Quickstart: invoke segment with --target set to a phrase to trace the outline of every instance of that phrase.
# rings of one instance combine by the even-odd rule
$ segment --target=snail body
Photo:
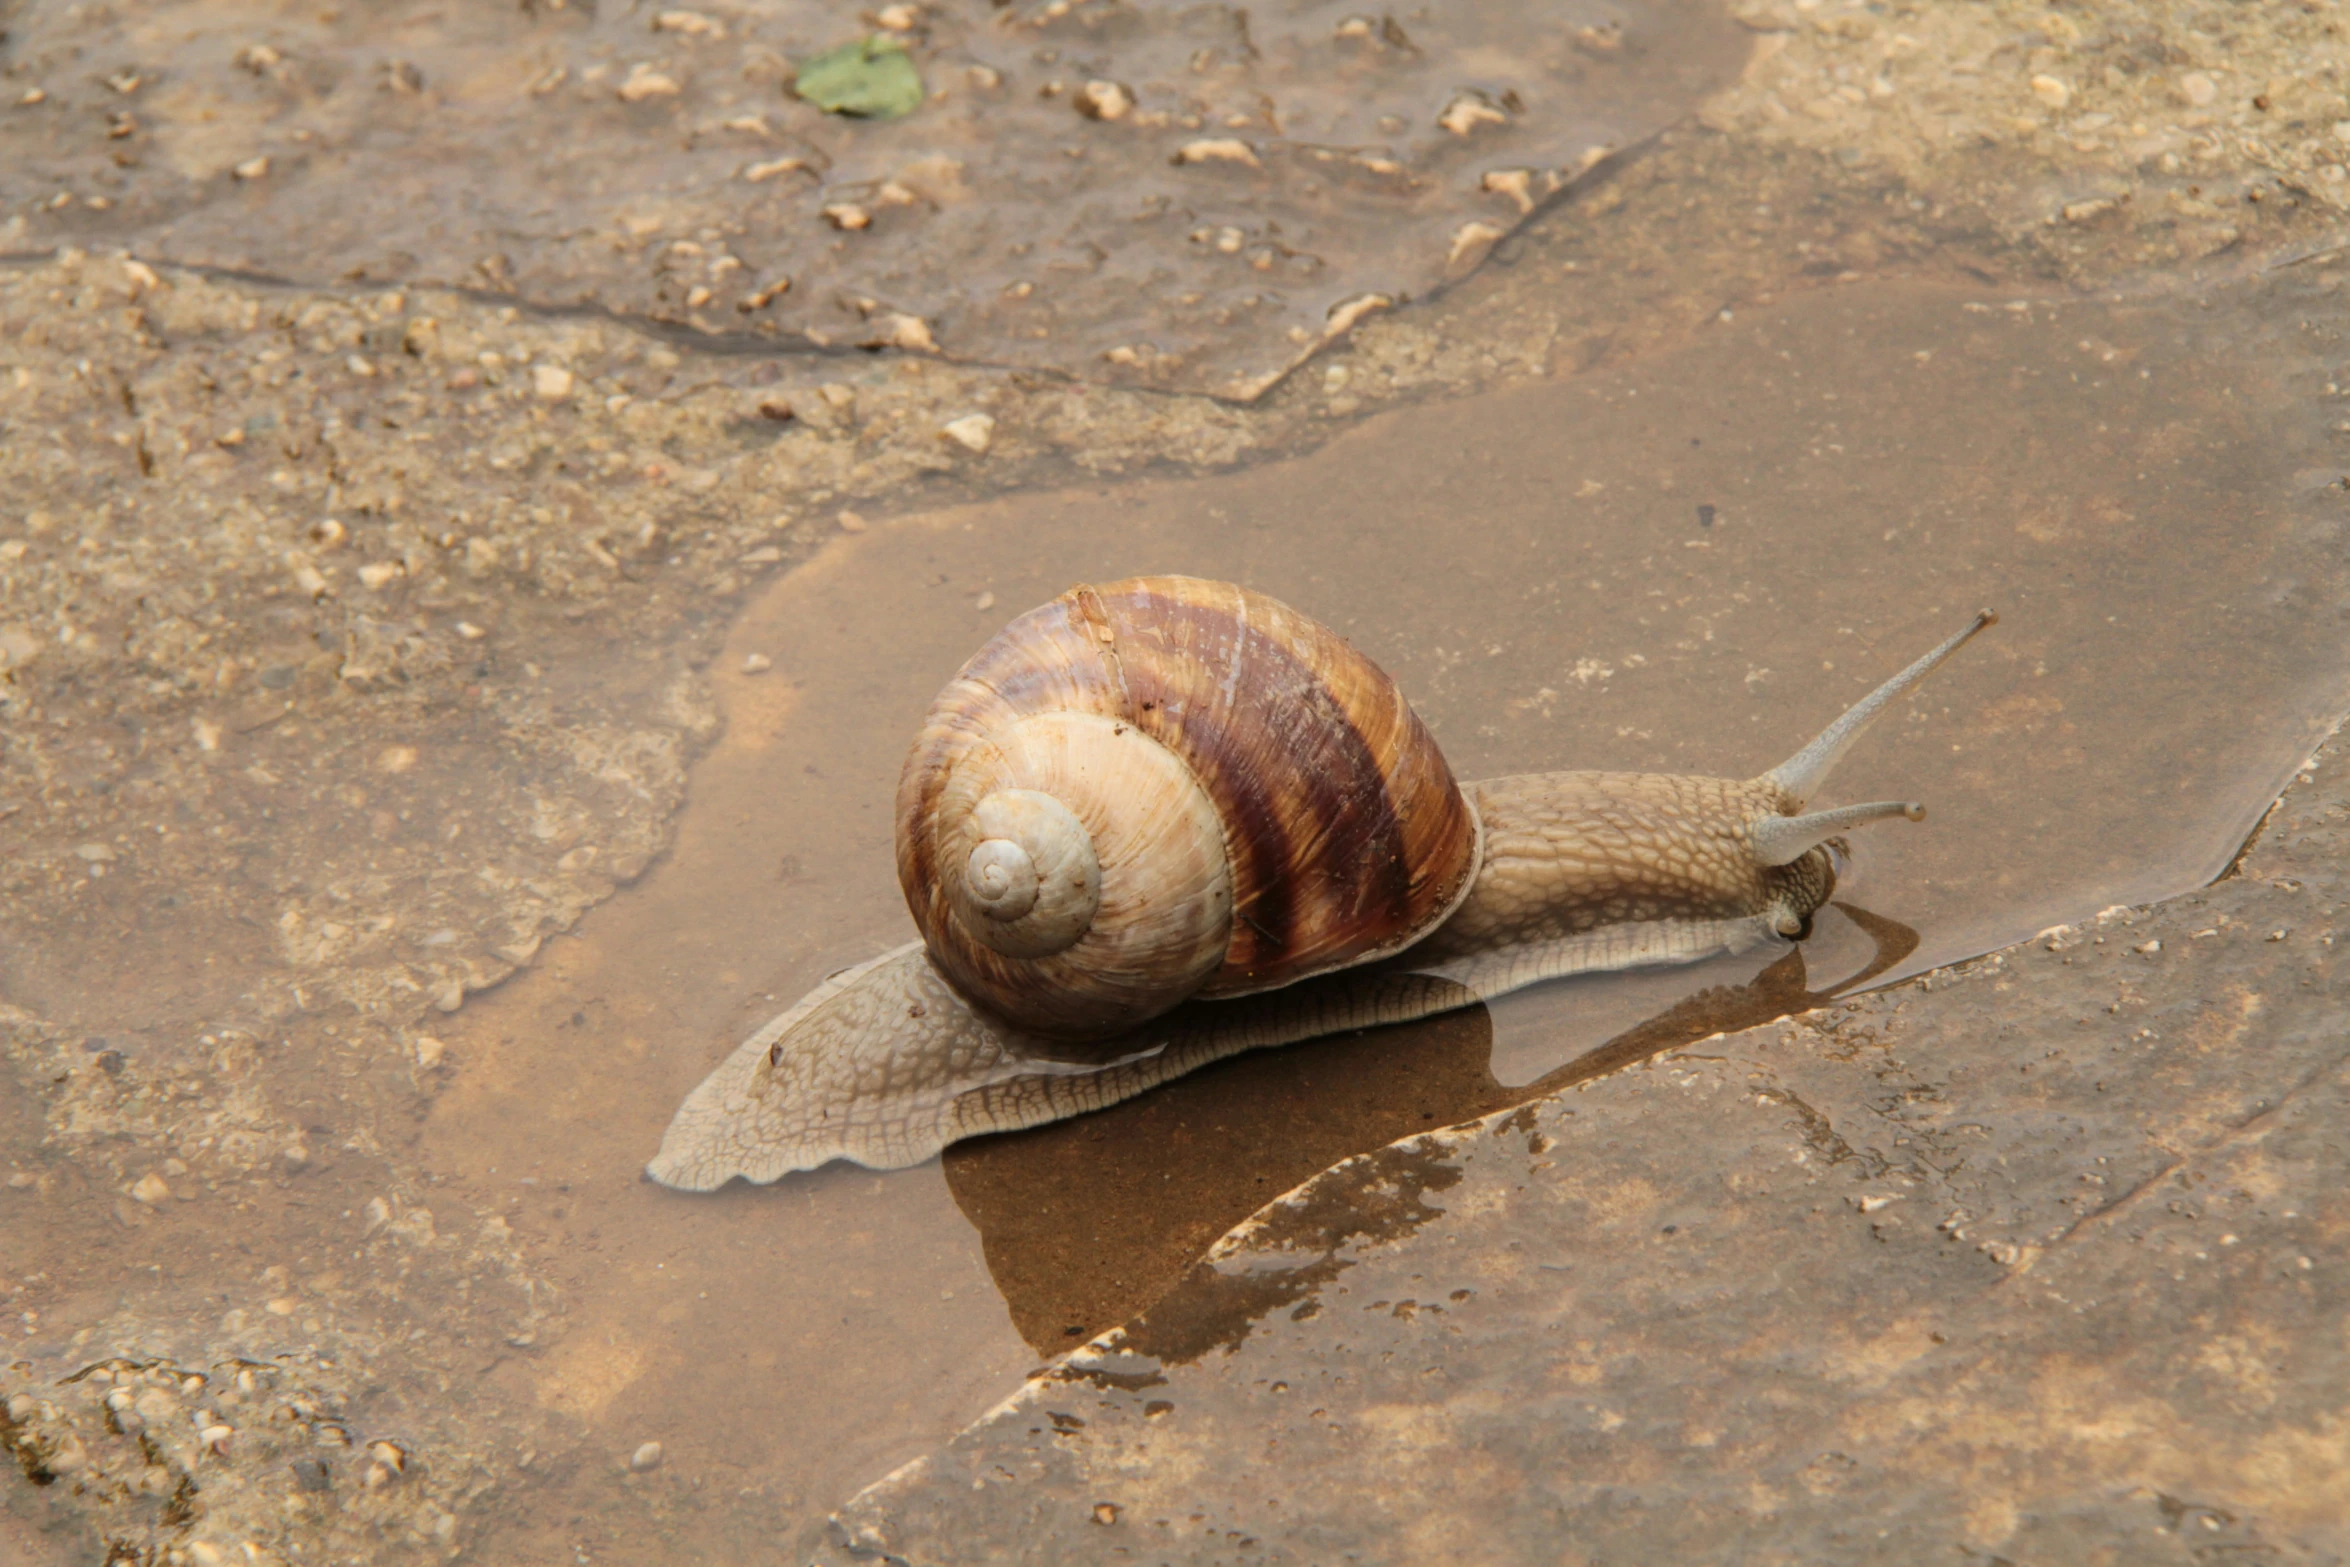
[[[1806,813],[1809,798],[1868,723],[1995,617],[1988,612],[1851,709],[1789,761],[1753,780],[1573,771],[1459,783],[1400,690],[1342,638],[1279,602],[1225,583],[1142,577],[1073,591],[1007,625],[939,694],[908,758],[897,794],[897,869],[922,939],[839,973],[738,1047],[681,1105],[648,1172],[664,1184],[697,1191],[846,1159],[882,1170],[920,1162],[958,1138],[1085,1114],[1238,1051],[1440,1013],[1560,975],[1700,959],[1801,935],[1834,888],[1833,840],[1853,826],[1924,809],[1898,801]]]

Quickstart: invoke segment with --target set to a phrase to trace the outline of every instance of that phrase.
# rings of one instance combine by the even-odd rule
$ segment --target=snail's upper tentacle
[[[1891,678],[1839,717],[1797,753],[1756,780],[1773,786],[1785,796],[1789,811],[1800,811],[1824,782],[1838,761],[1884,710],[1915,687],[1976,634],[1997,622],[1996,612],[1984,608],[1970,624]]]

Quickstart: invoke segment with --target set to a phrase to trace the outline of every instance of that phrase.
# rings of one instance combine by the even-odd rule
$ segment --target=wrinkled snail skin
[[[1747,826],[1761,817],[1793,814],[1784,792],[1770,784],[1688,776],[1570,772],[1498,778],[1465,786],[1483,826],[1483,857],[1470,895],[1449,921],[1415,949],[1415,957],[1437,958],[1559,940],[1608,925],[1786,916],[1791,929],[1824,900],[1832,885],[1825,856],[1808,852],[1790,865],[1768,866],[1755,859]]]
[[[960,1138],[1023,1128],[1100,1109],[1229,1055],[1343,1031],[1428,1017],[1563,975],[1693,961],[1799,936],[1834,888],[1833,852],[1842,831],[1892,815],[1921,819],[1917,804],[1890,801],[1805,814],[1804,805],[1868,723],[1995,617],[1989,612],[1879,688],[1787,762],[1754,780],[1576,771],[1500,778],[1459,786],[1475,855],[1434,928],[1397,952],[1374,948],[1354,966],[1228,999],[1194,999],[1130,1027],[1078,1041],[1019,1025],[972,1003],[921,941],[834,976],[741,1045],[681,1105],[648,1174],[678,1189],[710,1190],[737,1176],[758,1183],[840,1158],[880,1170],[920,1163]]]
[[[693,1091],[677,1113],[648,1174],[679,1190],[711,1191],[737,1176],[757,1184],[841,1158],[879,1171],[919,1164],[962,1137],[1022,1129],[1107,1107],[1217,1060],[1250,1050],[1353,1029],[1412,1020],[1472,1004],[1479,997],[1455,980],[1388,969],[1351,970],[1230,1002],[1193,1002],[1096,1049],[1089,1060],[1068,1060],[1069,1046],[1017,1030],[967,1004],[947,983],[917,942],[840,973],[743,1043]]]

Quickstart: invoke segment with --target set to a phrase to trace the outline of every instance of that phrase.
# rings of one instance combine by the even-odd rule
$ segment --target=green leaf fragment
[[[923,103],[925,91],[916,66],[900,42],[884,35],[876,35],[819,54],[799,65],[794,91],[801,98],[827,111],[855,117],[894,119],[911,113]]]

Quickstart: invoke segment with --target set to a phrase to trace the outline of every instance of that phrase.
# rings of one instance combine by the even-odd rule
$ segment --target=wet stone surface
[[[838,542],[737,622],[721,699],[782,677],[796,687],[759,743],[814,766],[761,772],[739,813],[714,778],[698,798],[737,819],[734,846],[793,866],[759,956],[728,962],[788,1001],[820,976],[903,938],[885,811],[905,740],[941,676],[999,625],[1064,584],[1171,567],[1248,581],[1328,620],[1397,677],[1463,778],[1572,767],[1746,776],[1761,771],[1977,604],[2000,605],[2005,620],[1870,736],[1833,784],[1835,799],[1918,798],[1930,818],[1862,832],[1841,898],[1799,953],[1546,987],[1438,1027],[1316,1042],[1231,1061],[1091,1117],[948,1150],[943,1173],[1023,1338],[1050,1354],[1142,1308],[1224,1229],[1326,1163],[1589,1075],[1678,1042],[1819,1004],[1836,990],[1968,957],[2098,908],[2188,890],[2217,875],[2343,704],[2344,603],[2332,561],[2350,497],[2319,482],[2310,381],[2338,340],[2304,326],[2287,293],[2214,294],[2210,310],[1984,298],[1971,289],[1866,284],[1740,313],[1688,346],[1624,367],[1368,422],[1311,457],[1208,480],[1048,492],[950,510]],[[699,892],[713,909],[752,895],[732,879]],[[771,669],[731,674],[753,652]]]
[[[795,67],[860,24],[833,7],[358,9],[292,15],[276,7],[180,3],[102,10],[37,4],[11,24],[0,82],[41,96],[0,117],[1,248],[125,244],[150,257],[293,280],[469,287],[552,307],[591,306],[727,337],[941,352],[955,359],[1248,399],[1353,320],[1462,276],[1538,205],[1603,157],[1643,141],[1736,77],[1751,35],[1701,0],[1560,0],[1365,14],[1337,0],[1276,11],[1083,3],[989,6],[891,6],[880,18],[923,76],[930,98],[902,121],[830,115],[788,91]]]
[[[1358,1156],[1269,1205],[1132,1325],[1089,1344],[952,1443],[864,1493],[839,1516],[846,1544],[904,1562],[1427,1560],[1470,1538],[1493,1561],[1693,1560],[2341,1561],[2350,1539],[2340,1500],[2345,1424],[2350,1065],[2338,1027],[2350,803],[2338,744],[2312,763],[2231,879],[2157,909],[2120,909],[1978,962],[1785,1023],[1707,1040],[1577,1091]]]
[[[1090,554],[1007,507],[994,555],[901,582],[856,680],[818,679],[853,643],[761,581],[811,586],[902,530],[961,525],[926,508],[1163,469],[1178,476],[1311,451],[1378,409],[1406,468],[1443,400],[1544,381],[1606,439],[1569,452],[1619,633],[1580,648],[1528,609],[1509,637],[1558,666],[1477,661],[1491,614],[1373,609],[1429,573],[1368,555],[1342,594],[1321,528],[1427,547],[1515,581],[1532,569],[1440,492],[1239,475],[1264,515],[1129,504],[1142,490],[1064,490],[1047,508],[1216,546],[1192,562],[1393,629],[1391,659],[1471,772],[1549,763],[1543,729],[1598,706],[1596,738],[1635,765],[1725,765],[1676,720],[1826,712],[1858,669],[1808,621],[1902,640],[2019,583],[2077,638],[2089,579],[2129,592],[2135,537],[2186,507],[2193,526],[2272,530],[2191,586],[2250,634],[2284,626],[2259,714],[2306,724],[2340,672],[2322,605],[2340,479],[2342,38],[2324,7],[2032,3],[1743,7],[1747,74],[1704,101],[1697,124],[1591,171],[1434,296],[1366,317],[1252,404],[1153,389],[1142,356],[1093,366],[1121,386],[950,362],[889,322],[904,301],[823,270],[881,254],[930,277],[972,206],[882,203],[914,160],[855,162],[976,111],[948,18],[917,12],[908,37],[944,100],[891,125],[849,125],[790,99],[776,61],[838,34],[648,14],[332,18],[214,6],[18,9],[0,43],[0,1560],[736,1562],[815,1540],[843,1496],[948,1437],[1054,1352],[1143,1309],[1231,1224],[1330,1160],[1829,998],[1890,956],[1938,955],[1936,920],[1839,915],[1790,967],[1650,978],[1571,1002],[1235,1064],[1127,1118],[969,1146],[944,1166],[671,1203],[633,1178],[675,1098],[764,1012],[901,926],[884,841],[908,721],[997,616],[1100,569],[1186,562]],[[1643,417],[1759,319],[1886,319],[1859,284],[1959,284],[1973,358],[1827,358],[1919,399],[2019,354],[2018,406],[2126,434],[2027,456],[2059,477],[2017,499],[1953,458],[1993,535],[1972,535],[1951,591],[1869,555],[1872,608],[1851,612],[1826,579],[1727,641],[1651,616],[1632,580],[1670,538],[1669,592],[1703,593],[1690,484],[1736,481]],[[1937,816],[1903,847],[1967,842],[2019,790],[2014,770],[1954,778],[1927,747],[2060,761],[2121,714],[2112,686],[2075,684],[2060,710],[1951,703],[1887,732],[1870,766],[1913,780]],[[1107,114],[1063,34],[1108,23],[1018,10],[975,26],[1004,72],[1004,120],[1091,138],[1175,134]],[[2294,744],[2186,759],[2228,785],[2196,811],[2152,810],[2117,869],[2212,867],[2247,798],[2300,756]],[[432,231],[365,248],[420,209],[369,198],[503,150],[483,187],[530,209],[484,253],[449,243],[459,288],[422,288],[424,241],[478,234],[499,211],[444,203]],[[1533,121],[1414,134],[1460,221],[1511,226],[1478,156]],[[1303,170],[1294,138],[1228,132],[1258,153],[1146,171],[1222,200]],[[1888,499],[1804,467],[1801,517],[1947,506],[1935,475]],[[1694,93],[1636,28],[1548,59]],[[206,255],[351,245],[364,275],[202,273]],[[2015,618],[1941,691],[1996,702],[2038,650]],[[2234,1517],[2183,1481],[2153,1502],[2152,1531],[2232,1542]],[[1267,277],[1221,230],[1161,235],[1205,278]],[[2045,1005],[2114,1000],[2094,969],[2033,956]],[[749,313],[803,217],[822,264]],[[1413,1203],[1357,1190],[1364,1213],[1471,1215],[1411,1174]],[[528,277],[569,278],[624,316],[541,308]],[[1195,1313],[1242,1357],[1289,1320]],[[1861,867],[1871,904],[1943,871],[1895,859]],[[830,177],[874,222],[845,230],[804,206]],[[2191,1359],[2133,1364],[2168,1399],[2214,1373]],[[1821,573],[1816,548],[1740,568],[1781,585]],[[1838,1252],[1836,1289],[1862,1296],[1880,1249]],[[1219,1149],[1165,1202],[1167,1148]],[[1096,1531],[1133,1522],[1131,1495],[1086,1501]],[[1310,336],[1329,324],[1319,295],[1289,290]],[[2040,888],[2016,860],[1971,885]],[[2192,389],[2187,428],[2141,419]]]
[[[2343,135],[2342,71],[2350,61],[2350,34],[2328,6],[2220,7],[2197,0],[2121,0],[2062,10],[2018,0],[1881,9],[1862,5],[1740,0],[1735,14],[1763,40],[1738,92],[1707,105],[1708,125],[1814,150],[1849,168],[1875,168],[1977,206],[2003,234],[2076,283],[2123,270],[2161,272],[2206,261],[2248,260],[2274,239],[2279,222],[2337,224],[2350,199],[2350,139]]]

